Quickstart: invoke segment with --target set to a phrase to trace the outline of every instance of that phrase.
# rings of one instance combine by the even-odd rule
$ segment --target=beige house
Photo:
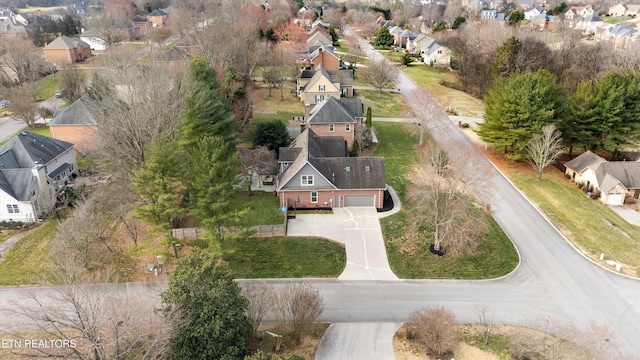
[[[620,3],[609,8],[607,12],[608,15],[615,17],[621,17],[626,15],[627,7],[624,3]]]
[[[450,67],[451,57],[451,50],[441,45],[434,39],[431,39],[422,46],[420,53],[423,58],[423,63],[430,66],[439,67]]]
[[[588,151],[565,164],[565,173],[577,184],[581,184],[588,191],[600,191],[600,200],[604,203],[610,205],[623,205],[626,201],[636,201],[640,196],[640,162],[626,161],[621,161],[609,162],[601,157],[589,151]]]
[[[91,49],[89,44],[76,38],[72,38],[64,36],[60,36],[44,47],[44,52],[47,63],[48,62],[60,65],[69,64],[89,59],[91,56]]]

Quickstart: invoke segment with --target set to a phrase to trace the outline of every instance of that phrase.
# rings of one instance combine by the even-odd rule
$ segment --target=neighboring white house
[[[422,57],[423,57],[423,61],[426,65],[440,67],[450,67],[451,57],[451,50],[441,45],[435,40],[431,39],[423,45],[420,52]]]
[[[10,221],[33,222],[54,208],[57,192],[76,177],[77,171],[77,165],[73,144],[29,132],[22,132],[0,147],[0,221]]]
[[[85,42],[86,43],[90,46],[91,50],[100,50],[98,51],[106,50],[107,46],[105,42],[100,38],[90,31],[85,31],[83,30],[81,35],[80,36],[80,40]]]
[[[640,195],[640,162],[626,161],[621,161],[609,162],[601,157],[589,151],[588,151],[565,164],[565,172],[575,183],[583,185],[586,189],[590,189],[600,191],[600,200],[604,203],[610,205],[622,205],[627,197],[638,199]]]

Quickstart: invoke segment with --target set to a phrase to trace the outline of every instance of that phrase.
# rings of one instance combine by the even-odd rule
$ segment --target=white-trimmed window
[[[20,213],[19,208],[17,204],[7,204],[7,209],[9,214],[16,214]]]
[[[325,85],[319,85],[319,91],[324,92],[325,90]]]
[[[345,130],[346,132],[350,132],[351,128],[351,124],[350,123],[346,123],[345,126]]]
[[[325,95],[315,95],[315,99],[316,103],[320,102],[324,100],[325,100]]]
[[[311,199],[311,203],[317,203],[318,201],[318,192],[314,191],[313,190],[310,194]]]
[[[332,123],[330,124],[329,125],[329,130],[330,132],[334,132],[334,124]]]
[[[314,176],[312,175],[301,175],[301,185],[306,186],[310,186],[314,185]]]

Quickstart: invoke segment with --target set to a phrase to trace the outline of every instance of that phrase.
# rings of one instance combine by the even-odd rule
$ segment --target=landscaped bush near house
[[[18,221],[0,221],[0,229],[3,230],[16,230],[24,228],[25,225],[22,222]]]

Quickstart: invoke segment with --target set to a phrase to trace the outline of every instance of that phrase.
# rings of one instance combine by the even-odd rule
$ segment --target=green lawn
[[[57,74],[53,74],[49,75],[37,80],[37,85],[40,89],[36,95],[37,100],[44,100],[49,98],[54,95],[59,89],[60,72]]]
[[[483,117],[484,111],[484,105],[482,100],[473,97],[459,90],[444,86],[440,84],[442,81],[449,82],[457,82],[455,73],[445,69],[440,69],[431,67],[418,63],[413,63],[408,66],[401,69],[419,86],[426,90],[443,109],[449,107],[456,109],[457,115],[475,117]]]
[[[439,259],[430,253],[428,248],[420,248],[416,246],[413,253],[400,252],[399,242],[408,240],[404,237],[407,211],[412,211],[407,208],[406,195],[407,188],[411,183],[409,175],[412,168],[417,162],[414,147],[417,142],[417,138],[410,130],[410,125],[406,124],[374,122],[379,142],[373,156],[383,156],[385,160],[385,173],[387,183],[392,186],[399,196],[403,204],[402,211],[392,216],[381,219],[381,225],[391,268],[400,278],[454,278],[458,279],[489,278],[505,275],[514,269],[518,262],[518,257],[513,245],[491,217],[491,231],[482,245],[478,248],[478,252],[474,257],[462,258],[443,257]]]
[[[41,135],[48,137],[51,137],[50,128],[47,126],[42,126],[40,127],[39,127],[28,129],[28,131]]]
[[[22,239],[17,243],[4,255],[3,260],[0,264],[0,285],[15,285],[36,284],[46,279],[48,274],[49,252],[49,244],[55,233],[58,223],[55,219],[46,221],[37,228],[31,231]]]
[[[279,209],[279,199],[271,192],[255,191],[249,196],[248,191],[245,190],[236,192],[232,201],[232,205],[234,209],[238,209],[249,208],[249,213],[241,219],[239,226],[248,226],[263,225],[282,224],[284,221],[284,215]]]
[[[400,197],[404,201],[406,188],[410,185],[409,173],[416,162],[416,157],[413,145],[417,143],[417,136],[411,133],[409,124],[396,123],[374,122],[372,126],[376,129],[379,142],[372,156],[382,156],[385,160],[385,170],[386,182],[393,187]]]
[[[15,230],[0,230],[0,244],[2,243],[13,236],[19,233],[19,231]]]
[[[358,94],[364,97],[363,101],[365,109],[370,106],[372,109],[372,113],[373,117],[391,117],[393,118],[406,116],[409,112],[408,108],[402,95],[396,93],[384,92],[380,94],[375,90],[356,90]]]
[[[308,237],[274,237],[270,238],[251,238],[232,241],[228,246],[234,251],[224,256],[235,278],[292,278],[315,277],[336,277],[340,275],[346,264],[346,255],[343,245],[321,238]]]
[[[549,167],[543,176],[543,180],[539,182],[533,172],[509,170],[504,172],[527,197],[542,210],[561,231],[579,248],[593,259],[597,259],[601,253],[605,253],[606,258],[640,268],[640,228],[628,223],[599,201],[595,201],[590,199],[555,168]],[[640,270],[636,275],[640,276]]]

